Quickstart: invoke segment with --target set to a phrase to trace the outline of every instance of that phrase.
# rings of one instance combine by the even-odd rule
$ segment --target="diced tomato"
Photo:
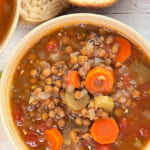
[[[120,119],[119,123],[120,133],[125,133],[128,127],[128,122],[127,118],[124,117]]]
[[[127,88],[130,86],[130,79],[128,75],[124,75],[123,78],[123,83],[126,89]]]
[[[49,52],[49,53],[56,49],[57,47],[56,41],[54,40],[52,40],[48,42],[46,48],[47,52]]]
[[[144,128],[141,128],[140,131],[141,136],[145,138],[149,137],[150,133],[148,129]]]
[[[103,145],[98,143],[97,142],[95,146],[96,150],[112,150],[112,144],[107,144]]]
[[[47,129],[49,129],[46,123],[47,122],[41,122],[43,123],[39,124],[38,129],[39,127],[40,131],[44,133]]]
[[[39,144],[38,137],[36,133],[27,133],[26,136],[26,143],[29,147],[34,148],[39,146]]]
[[[53,125],[53,121],[52,120],[49,120],[45,121],[43,123],[43,121],[39,123],[38,127],[41,133],[42,132],[43,133],[48,129],[52,128]]]
[[[23,112],[20,105],[18,103],[15,107],[13,115],[14,115],[14,119],[17,126],[22,126],[24,122],[24,119]]]

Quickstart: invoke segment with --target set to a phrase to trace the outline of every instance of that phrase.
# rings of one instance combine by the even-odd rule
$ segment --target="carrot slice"
[[[66,82],[67,84],[71,84],[76,88],[80,88],[80,79],[79,75],[77,71],[71,70],[73,71],[69,71],[66,75]]]
[[[110,118],[106,119],[99,119],[94,122],[90,130],[92,136],[95,141],[101,144],[107,144],[114,143],[119,133],[119,129],[117,125],[117,124],[114,119]]]
[[[114,81],[114,76],[113,72],[106,69],[102,67],[96,67],[90,71],[89,72],[87,75],[86,79],[85,80],[85,86],[90,93],[93,94],[101,93],[104,94],[108,94],[112,89]]]
[[[53,128],[53,129],[46,130],[45,132],[46,140],[48,145],[51,150],[60,150],[61,147],[63,143],[63,138],[61,134],[58,130],[57,128]]]
[[[119,36],[116,36],[114,42],[119,44],[120,45],[120,49],[117,55],[115,62],[121,62],[122,63],[126,61],[131,54],[131,46],[129,42],[127,42],[129,41],[124,38]]]

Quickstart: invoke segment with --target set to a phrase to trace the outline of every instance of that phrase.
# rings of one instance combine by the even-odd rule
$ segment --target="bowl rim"
[[[11,39],[13,35],[13,33],[14,33],[17,26],[17,25],[19,18],[20,10],[21,0],[15,0],[15,8],[14,15],[12,19],[12,21],[10,26],[8,32],[2,42],[0,48],[0,55],[2,53],[7,45]]]
[[[13,74],[11,71],[15,70],[10,67],[12,67],[16,68],[17,65],[13,66],[13,62],[18,58],[18,62],[23,57],[19,57],[19,60],[18,57],[19,53],[22,49],[22,53],[26,53],[29,48],[26,48],[26,51],[24,47],[28,47],[27,44],[32,42],[30,45],[34,45],[36,42],[33,44],[33,39],[34,40],[36,41],[40,40],[34,35],[39,35],[43,33],[45,30],[45,32],[42,37],[50,32],[47,31],[46,33],[46,29],[50,31],[50,25],[53,26],[51,30],[52,31],[58,27],[54,26],[54,24],[58,24],[59,28],[63,26],[63,25],[76,24],[83,21],[83,23],[89,23],[95,25],[99,25],[110,28],[111,29],[115,29],[121,33],[123,33],[123,36],[127,37],[132,41],[139,45],[143,48],[147,50],[148,50],[147,54],[150,58],[150,48],[148,42],[138,33],[133,29],[121,22],[106,16],[94,14],[86,13],[77,13],[75,14],[71,14],[62,16],[48,21],[42,24],[35,28],[26,35],[21,41],[15,49],[9,58],[9,60],[6,65],[3,72],[2,77],[0,81],[0,92],[1,96],[0,103],[0,113],[3,126],[4,127],[8,137],[11,142],[13,146],[16,150],[20,150],[20,148],[25,150],[29,150],[21,138],[12,119],[12,116],[10,116],[6,118],[5,118],[4,114],[10,114],[10,110],[8,108],[10,108],[9,106],[6,111],[5,107],[5,103],[9,103],[10,101],[8,94],[9,93],[5,91],[9,91],[11,82],[10,75],[11,73],[11,78],[13,78]],[[128,33],[124,33],[124,31],[120,31],[120,28],[125,29],[129,32]],[[11,120],[9,120],[9,121],[13,122],[12,125],[15,127],[10,126],[10,122],[7,121],[9,117]],[[105,20],[105,23],[100,24],[100,20]],[[113,28],[111,24],[114,23],[114,27],[115,25],[117,26]],[[134,35],[130,36],[130,33]],[[6,83],[8,79],[9,83]],[[91,19],[95,19],[94,21]],[[148,148],[149,149],[144,149],[146,150],[150,149]],[[139,40],[139,42],[136,41]],[[18,63],[14,63],[17,64],[19,64]],[[79,22],[77,21],[80,20]],[[107,25],[105,24],[108,23]],[[19,141],[20,143],[17,142]]]

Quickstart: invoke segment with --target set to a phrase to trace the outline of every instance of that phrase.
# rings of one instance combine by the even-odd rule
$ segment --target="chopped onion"
[[[44,100],[49,98],[50,97],[50,93],[42,92],[43,91],[36,93],[33,92],[32,94],[32,98],[38,100]]]
[[[135,143],[133,145],[138,148],[141,148],[142,146],[142,144],[140,140],[138,139],[136,139]]]
[[[128,67],[126,65],[122,65],[120,69],[119,68],[119,73],[124,75],[129,73]]]
[[[104,60],[98,57],[96,57],[95,56],[94,61],[95,66],[99,65],[99,64],[104,62]]]
[[[94,120],[96,117],[95,109],[90,109],[89,108],[88,113],[90,120]]]
[[[79,56],[80,52],[74,52],[70,54],[71,57],[75,56]]]

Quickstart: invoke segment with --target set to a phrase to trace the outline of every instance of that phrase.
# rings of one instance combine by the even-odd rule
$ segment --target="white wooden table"
[[[116,19],[123,22],[128,25],[135,29],[138,32],[150,43],[150,0],[120,0],[120,2],[114,6],[110,7],[111,8],[100,9],[96,9],[76,8],[78,7],[72,8],[66,12],[65,13],[65,14],[74,13],[81,13],[79,12],[86,13],[95,13],[105,15]],[[32,30],[35,26],[23,25],[20,23],[19,22],[16,31],[9,44],[6,48],[4,52],[0,55],[0,70],[2,70],[4,68],[5,64],[9,58],[10,55],[13,50],[19,42],[28,32]],[[0,149],[3,150],[13,150],[13,148],[7,137],[1,124],[1,121],[0,123]]]

